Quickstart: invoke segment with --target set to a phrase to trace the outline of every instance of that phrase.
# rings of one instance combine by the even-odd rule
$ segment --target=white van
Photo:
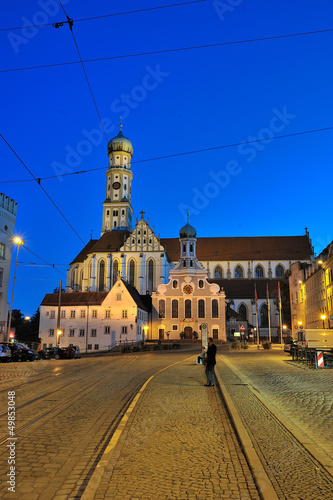
[[[298,347],[319,348],[328,349],[333,348],[333,329],[306,329],[302,330],[298,330],[297,335]]]

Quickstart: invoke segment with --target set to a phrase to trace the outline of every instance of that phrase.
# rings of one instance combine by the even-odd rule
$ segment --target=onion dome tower
[[[109,159],[109,166],[106,175],[106,197],[103,203],[103,213],[102,236],[105,232],[112,231],[131,231],[132,227],[132,219],[133,209],[131,205],[131,196],[133,175],[131,169],[131,161],[133,153],[133,147],[131,141],[122,134],[122,124],[120,124],[120,130],[118,134],[108,142],[107,148]]]

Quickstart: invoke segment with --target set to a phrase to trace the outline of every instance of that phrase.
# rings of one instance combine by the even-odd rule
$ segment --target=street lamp
[[[17,266],[18,258],[19,247],[23,245],[24,241],[18,237],[15,237],[13,241],[13,242],[17,244],[17,251],[15,264],[12,291],[9,320],[7,330],[7,336],[6,341],[10,340],[9,339],[12,315],[12,309],[13,303],[14,291],[16,275]]]
[[[320,316],[323,322],[323,329],[325,329],[325,324],[326,316],[327,315],[323,314]]]

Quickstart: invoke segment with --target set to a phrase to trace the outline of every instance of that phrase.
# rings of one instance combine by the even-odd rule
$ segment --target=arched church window
[[[83,268],[80,272],[80,278],[79,283],[81,291],[82,291],[83,287],[84,274],[84,270]]]
[[[260,309],[260,325],[263,327],[267,327],[268,325],[268,308],[266,303],[263,303]]]
[[[241,305],[240,303],[239,309],[238,311],[240,316],[242,316],[242,318],[247,319],[247,309],[246,305],[242,303]]]
[[[284,270],[283,266],[279,264],[279,265],[276,266],[275,273],[276,278],[282,278],[284,274]]]
[[[149,259],[148,264],[148,288],[149,292],[151,292],[153,291],[154,281],[154,263],[153,259]]]
[[[198,318],[205,318],[205,301],[202,299],[201,298],[198,302]]]
[[[165,318],[165,301],[164,299],[160,299],[159,302],[159,318]]]
[[[199,288],[203,288],[204,287],[204,283],[203,280],[199,280]]]
[[[174,289],[178,288],[178,281],[177,280],[173,280],[173,288],[176,288]]]
[[[89,267],[89,273],[88,271],[89,278],[92,278],[92,263],[90,260]]]
[[[241,266],[239,264],[235,269],[235,278],[241,278],[245,277],[243,275],[243,270]]]
[[[218,318],[219,316],[218,305],[218,301],[217,299],[213,299],[212,302],[212,318]]]
[[[109,210],[107,210],[106,215],[109,216]]]
[[[172,318],[178,318],[178,301],[179,300],[176,299],[172,300]]]
[[[217,278],[222,278],[223,276],[223,271],[221,266],[216,266],[214,273],[214,277]]]
[[[263,278],[264,276],[264,270],[262,266],[261,265],[257,265],[255,269],[255,277],[258,278]]]
[[[134,286],[135,280],[135,261],[132,259],[129,263],[129,270],[128,277],[128,281],[130,285]]]
[[[71,283],[71,287],[74,289],[77,284],[77,269],[74,269],[72,272]]]
[[[185,302],[185,318],[191,318],[191,301],[190,299],[186,299]]]
[[[112,278],[113,284],[116,282],[119,268],[119,264],[117,260],[114,260],[113,263],[113,280]]]
[[[99,283],[98,287],[99,291],[104,291],[105,283],[105,264],[104,260],[102,260],[99,265]]]
[[[183,253],[186,253],[186,246],[187,245],[183,244]]]

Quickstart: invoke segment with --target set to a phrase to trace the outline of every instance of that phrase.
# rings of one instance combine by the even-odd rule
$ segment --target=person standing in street
[[[207,358],[206,357],[207,361],[205,372],[207,378],[207,382],[206,386],[214,386],[215,380],[214,368],[216,363],[216,353],[217,349],[212,337],[209,337],[208,341]]]

